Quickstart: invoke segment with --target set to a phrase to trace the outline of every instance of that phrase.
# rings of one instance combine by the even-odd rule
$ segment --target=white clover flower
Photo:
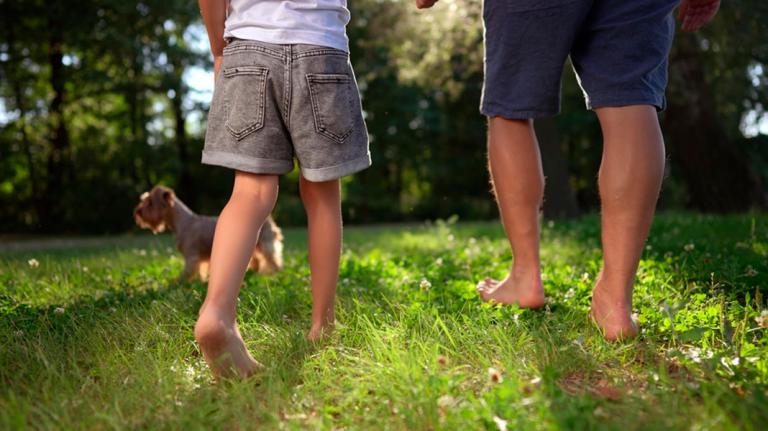
[[[755,320],[760,327],[763,328],[768,328],[768,309],[764,309],[759,316],[755,317]]]
[[[58,307],[54,309],[54,314],[59,315],[63,315],[65,312],[65,308],[63,307]]]
[[[439,397],[437,401],[437,404],[439,408],[444,409],[450,407],[455,404],[456,400],[452,396],[448,395],[444,395],[440,397]]]
[[[18,338],[22,338],[24,336],[24,332],[21,330],[17,330],[14,332],[14,336]]]
[[[694,362],[699,363],[701,360],[701,349],[695,347],[688,349],[688,350],[685,354],[686,357]]]
[[[447,239],[449,242],[453,242],[455,240],[455,236],[453,234],[449,234],[447,237]]]
[[[585,282],[588,282],[590,280],[590,276],[589,273],[585,272],[581,275],[581,280]]]
[[[442,266],[443,264],[443,260],[441,257],[436,259],[435,264],[438,266]]]
[[[82,271],[87,273],[88,271],[89,273],[89,268],[84,266],[83,268],[82,266]]]
[[[28,262],[27,262],[30,267],[34,269],[39,267],[39,262],[37,259],[33,258],[31,259],[29,259]]]
[[[493,416],[493,420],[496,425],[498,429],[498,431],[507,431],[507,421],[497,416]]]
[[[419,285],[421,289],[427,290],[428,289],[432,287],[431,283],[425,278],[421,280]]]
[[[689,243],[685,245],[683,247],[686,252],[690,252],[694,250],[695,249],[695,245],[693,243]]]

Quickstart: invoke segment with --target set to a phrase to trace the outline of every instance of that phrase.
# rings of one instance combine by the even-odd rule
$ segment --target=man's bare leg
[[[537,308],[544,305],[545,299],[541,276],[539,253],[539,210],[543,197],[544,179],[538,145],[531,120],[509,120],[498,117],[489,119],[489,136],[488,145],[489,165],[493,186],[505,231],[513,251],[513,263],[509,274],[501,281],[487,279],[478,284],[478,289],[483,300],[506,304],[515,304],[527,308]]]
[[[632,317],[632,298],[633,286],[639,261],[652,221],[663,177],[665,157],[664,145],[655,107],[643,105],[613,108],[600,108],[595,110],[600,120],[604,139],[604,150],[599,176],[599,183],[602,211],[603,266],[594,289],[592,303],[592,316],[609,341],[630,338],[637,334],[638,328]]]
[[[340,184],[338,180],[319,182],[311,182],[301,177],[300,186],[301,197],[308,217],[308,251],[311,276],[311,286],[313,301],[311,327],[306,337],[313,342],[332,332],[335,321],[334,305],[338,277],[342,235],[342,226]]]
[[[216,227],[210,264],[210,274],[207,293],[195,327],[195,337],[199,344],[206,361],[216,377],[226,377],[237,376],[245,379],[258,369],[259,365],[249,353],[238,330],[236,323],[236,311],[237,299],[242,282],[262,225],[274,207],[278,191],[278,177],[273,175],[259,175],[236,171],[233,191],[230,199],[220,215]]]

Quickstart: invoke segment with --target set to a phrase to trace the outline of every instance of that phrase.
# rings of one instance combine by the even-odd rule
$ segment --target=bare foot
[[[483,301],[510,305],[515,304],[522,308],[536,309],[545,306],[546,300],[540,276],[530,277],[526,280],[522,277],[515,277],[510,274],[503,281],[498,281],[488,278],[478,283],[477,289]]]
[[[200,315],[195,327],[195,338],[199,344],[205,360],[217,379],[223,378],[236,377],[244,379],[249,377],[263,367],[251,355],[247,349],[236,325],[228,325],[214,312],[210,311]]]
[[[621,341],[633,338],[638,334],[639,329],[636,321],[632,314],[631,305],[631,290],[627,296],[626,290],[614,291],[610,290],[606,285],[605,278],[599,275],[593,293],[590,316],[600,329],[605,339],[609,341]]]
[[[330,322],[323,324],[313,324],[310,330],[307,335],[307,339],[312,342],[315,342],[330,336],[334,329],[334,322]]]

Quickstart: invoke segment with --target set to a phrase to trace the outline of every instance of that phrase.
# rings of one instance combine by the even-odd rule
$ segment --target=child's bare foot
[[[313,323],[307,335],[307,339],[312,342],[315,342],[327,337],[334,331],[335,321],[328,321],[324,323]]]
[[[333,332],[333,325],[328,326],[312,326],[310,330],[307,334],[307,340],[314,342],[318,341],[327,337]]]
[[[244,379],[249,377],[262,367],[251,355],[248,351],[236,325],[227,325],[215,312],[208,312],[200,315],[195,327],[195,338],[199,344],[205,360],[216,378],[238,377]]]
[[[599,275],[593,293],[590,315],[592,319],[598,326],[602,332],[605,339],[609,341],[618,341],[627,340],[635,337],[639,330],[638,325],[633,317],[631,307],[631,289],[628,295],[624,289],[613,291],[607,287],[603,276]]]
[[[540,277],[537,275],[529,277],[516,277],[511,274],[501,281],[498,281],[488,278],[478,283],[477,289],[483,301],[504,304],[515,304],[522,308],[538,309],[544,306],[546,302],[544,291]]]

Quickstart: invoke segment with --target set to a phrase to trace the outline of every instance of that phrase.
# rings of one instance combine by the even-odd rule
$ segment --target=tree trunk
[[[664,119],[664,131],[668,138],[668,145],[673,168],[678,168],[687,186],[689,197],[689,206],[698,210],[721,213],[747,210],[755,206],[765,207],[765,193],[759,177],[754,173],[749,160],[729,139],[722,126],[699,56],[695,36],[680,34],[671,58],[670,87],[676,90],[670,99]]]
[[[56,13],[57,8],[53,8],[48,21],[49,33],[48,59],[50,71],[50,84],[53,91],[53,97],[49,106],[49,115],[51,123],[50,151],[48,155],[47,166],[48,171],[45,195],[42,197],[46,203],[47,214],[40,214],[44,229],[49,230],[54,228],[53,224],[61,222],[63,215],[63,199],[62,195],[69,175],[69,158],[70,140],[64,116],[65,86],[64,66],[62,61],[63,55],[62,25]]]
[[[186,89],[183,80],[184,65],[181,58],[174,55],[169,55],[169,61],[173,68],[172,73],[168,76],[169,80],[169,88],[174,92],[173,96],[170,100],[174,118],[175,132],[174,138],[177,149],[177,154],[179,166],[179,175],[176,187],[177,192],[190,207],[195,208],[196,200],[196,194],[193,189],[189,163],[189,145],[186,133],[186,119],[183,107],[183,102]]]
[[[543,210],[545,218],[558,219],[574,218],[579,215],[579,210],[573,190],[570,184],[570,178],[567,161],[562,148],[556,124],[553,118],[541,118],[534,121],[537,138],[542,155],[542,161],[544,173],[546,179],[545,196]]]

